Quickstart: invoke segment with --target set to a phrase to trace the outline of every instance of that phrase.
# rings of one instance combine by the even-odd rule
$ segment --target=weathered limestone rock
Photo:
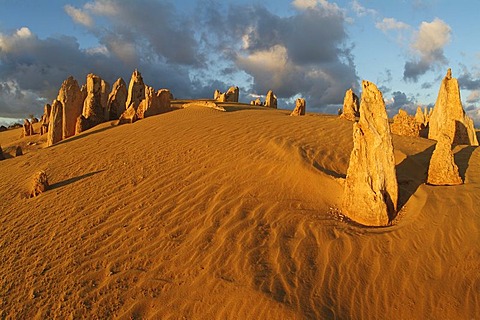
[[[137,118],[140,119],[154,115],[160,114],[166,112],[170,110],[170,91],[166,89],[162,89],[156,92],[153,87],[146,86],[145,91],[145,99],[141,101],[138,107],[137,112]]]
[[[103,109],[104,113],[103,118],[104,122],[109,117],[106,117],[108,108],[108,100],[110,91],[110,87],[109,83],[102,79],[101,81],[100,98],[101,105]]]
[[[122,113],[126,110],[127,90],[125,81],[120,77],[113,85],[112,90],[108,97],[107,104],[107,111],[108,117],[105,118],[109,120],[118,119]]]
[[[102,104],[102,80],[99,76],[92,74],[88,74],[86,81],[87,95],[84,102],[82,115],[93,123],[97,124],[103,122],[104,118],[104,110]]]
[[[295,108],[290,115],[293,116],[301,116],[305,115],[306,105],[306,103],[304,99],[303,98],[299,98],[296,100],[296,104]]]
[[[454,161],[454,156],[451,147],[451,140],[449,136],[444,134],[440,136],[438,140],[430,161],[428,172],[427,183],[433,185],[458,185],[463,183],[463,182],[459,174],[458,168]]]
[[[418,124],[426,126],[427,122],[426,116],[421,107],[419,106],[418,105],[414,118],[415,116],[415,120]],[[426,108],[425,109],[426,111]]]
[[[81,115],[77,118],[75,131],[77,135],[78,134],[89,129],[94,126],[89,120],[82,115]]]
[[[30,197],[35,197],[46,191],[49,187],[48,178],[45,172],[46,171],[38,171],[32,178],[31,189],[30,193]]]
[[[132,74],[128,89],[128,92],[126,104],[126,110],[132,105],[136,112],[140,103],[145,97],[145,85],[142,77],[140,72],[136,68]]]
[[[27,119],[24,119],[22,135],[22,137],[30,136],[34,134],[34,131],[32,123]]]
[[[221,91],[216,90],[214,93],[214,99],[219,102],[238,102],[239,98],[239,88],[237,87],[232,86],[224,93],[219,92]]]
[[[351,121],[355,121],[357,116],[358,117],[360,116],[359,109],[359,100],[357,96],[353,91],[352,89],[348,89],[346,92],[344,97],[343,110],[340,116],[346,119]]]
[[[5,159],[2,148],[1,147],[0,145],[0,160],[4,160]]]
[[[267,93],[266,97],[265,106],[268,107],[277,109],[277,97],[274,95],[272,90],[269,90]]]
[[[118,123],[119,124],[134,123],[137,119],[137,114],[133,104],[128,108],[126,109],[124,113],[120,116]]]
[[[75,134],[75,126],[77,117],[82,113],[84,98],[77,81],[71,76],[63,82],[61,87],[58,93],[57,99],[63,106],[63,119],[62,132],[63,140]]]
[[[218,105],[214,102],[208,101],[194,101],[196,102],[187,103],[182,105],[182,108],[197,107],[202,107],[211,108],[220,111],[226,111],[225,108],[222,107]]]
[[[343,205],[343,212],[353,220],[365,225],[374,226],[386,226],[396,213],[398,194],[398,188],[395,169],[395,163],[392,140],[388,118],[382,94],[374,84],[365,80],[362,82],[363,92],[361,98],[359,122],[353,124],[353,139],[354,145],[351,155],[345,183]]]
[[[255,99],[257,100],[252,100],[250,104],[256,106],[262,106],[263,104],[260,98]]]
[[[464,112],[461,101],[459,85],[457,79],[451,77],[451,69],[448,69],[446,77],[442,81],[435,106],[429,122],[429,131],[428,138],[438,140],[444,133],[450,138],[451,144],[465,144],[475,146],[479,145],[473,124],[473,120]]]
[[[47,145],[50,146],[62,140],[63,134],[62,135],[63,117],[63,105],[58,100],[54,100],[52,104],[49,122],[47,137]]]
[[[414,117],[409,115],[405,110],[399,109],[398,114],[393,117],[393,122],[391,126],[391,133],[403,136],[418,137],[420,136],[420,130],[422,125],[418,123]]]

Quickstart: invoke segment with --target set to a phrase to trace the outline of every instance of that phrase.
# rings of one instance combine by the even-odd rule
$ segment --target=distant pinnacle
[[[452,77],[452,74],[451,69],[450,67],[447,71],[446,77],[449,81]]]

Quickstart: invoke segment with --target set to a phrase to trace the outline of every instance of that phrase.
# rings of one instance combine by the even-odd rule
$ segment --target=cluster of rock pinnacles
[[[65,80],[62,84],[57,97],[52,103],[44,105],[44,111],[41,121],[40,134],[47,134],[47,145],[50,146],[60,141],[89,129],[96,125],[106,121],[118,119],[120,124],[127,123],[132,123],[137,120],[171,110],[171,101],[174,97],[168,89],[161,89],[156,91],[151,87],[144,84],[140,71],[136,70],[132,73],[128,89],[124,80],[120,77],[113,85],[111,91],[109,83],[93,73],[86,76],[86,84],[80,87],[77,81],[71,76]],[[223,93],[218,90],[214,91],[214,102],[204,100],[186,104],[182,107],[199,105],[225,111],[223,107],[217,105],[216,102],[239,102],[239,87],[230,87],[227,92]],[[271,90],[267,93],[265,104],[258,104],[277,109],[277,98]],[[291,115],[305,115],[305,101],[297,98],[297,105]],[[24,125],[24,135],[33,135],[33,125],[26,119]]]
[[[401,109],[390,126],[382,94],[372,82],[362,81],[362,94],[360,103],[358,98],[351,89],[346,92],[343,109],[341,117],[353,121],[359,120],[353,124],[353,140],[354,144],[345,181],[342,209],[343,213],[353,220],[364,225],[373,226],[387,226],[397,214],[398,188],[395,167],[395,161],[391,134],[411,136],[420,136],[423,130],[428,129],[428,138],[437,141],[434,151],[430,160],[427,178],[427,183],[431,185],[457,185],[463,183],[453,156],[452,145],[463,144],[474,146],[478,146],[473,120],[467,116],[462,106],[459,87],[457,79],[452,78],[450,68],[442,81],[436,103],[433,109],[429,111],[418,108],[414,118]]]

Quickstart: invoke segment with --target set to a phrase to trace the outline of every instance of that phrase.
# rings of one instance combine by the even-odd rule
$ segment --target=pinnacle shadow
[[[455,163],[458,167],[459,173],[464,183],[465,183],[466,172],[468,168],[470,159],[473,153],[477,147],[471,146],[466,146],[454,154],[454,159]]]
[[[398,185],[398,193],[397,212],[401,210],[411,197],[421,185],[425,183],[427,179],[428,169],[431,157],[435,148],[435,144],[414,155],[409,156],[396,166],[396,173]]]
[[[78,176],[67,179],[50,185],[48,190],[52,190],[63,187],[70,184],[81,180],[92,176],[102,172],[106,170],[107,169],[104,169],[100,170],[92,172]]]

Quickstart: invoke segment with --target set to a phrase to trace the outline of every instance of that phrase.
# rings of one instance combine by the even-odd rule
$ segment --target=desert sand
[[[129,125],[115,126],[116,121],[104,123],[50,147],[46,147],[46,137],[37,135],[19,139],[22,128],[0,133],[0,145],[5,150],[21,144],[24,154],[0,162],[0,318],[13,319],[405,319],[476,319],[480,312],[480,150],[474,147],[458,145],[453,151],[464,184],[459,186],[432,186],[424,184],[435,141],[423,138],[392,135],[399,188],[399,214],[390,226],[378,228],[361,226],[348,220],[340,211],[344,180],[352,147],[353,122],[334,116],[308,113],[302,117],[289,117],[290,111],[225,102],[226,112],[194,106],[150,117]],[[28,197],[30,178],[40,170],[46,171],[52,188],[34,199]]]

